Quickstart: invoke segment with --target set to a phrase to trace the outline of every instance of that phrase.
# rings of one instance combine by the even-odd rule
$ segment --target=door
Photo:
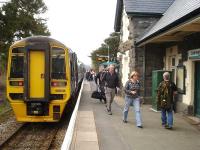
[[[164,71],[158,70],[156,70],[152,72],[152,108],[157,111],[159,110],[159,109],[157,105],[157,89],[159,85],[159,84],[163,79],[162,74],[163,76]]]
[[[44,88],[45,82],[44,78],[45,64],[45,58],[44,51],[30,51],[30,82],[30,98],[44,98],[45,93],[44,95],[45,90]]]
[[[195,114],[196,116],[200,117],[200,62],[196,62],[195,67]]]

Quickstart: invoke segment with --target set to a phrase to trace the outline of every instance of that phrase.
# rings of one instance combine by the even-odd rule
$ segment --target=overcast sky
[[[47,14],[45,15],[48,19],[47,24],[48,22],[48,27],[51,33],[51,37],[56,39],[60,41],[77,53],[80,60],[86,64],[91,64],[90,56],[90,52],[100,47],[104,39],[108,37],[111,32],[114,32],[114,23],[116,7],[116,0],[44,0],[48,8]]]

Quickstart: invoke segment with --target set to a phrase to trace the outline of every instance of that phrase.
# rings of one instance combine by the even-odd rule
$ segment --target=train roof
[[[65,45],[57,40],[54,39],[46,36],[31,36],[33,37],[28,37],[23,39],[16,42],[11,46],[13,46],[23,43],[35,42],[38,43],[43,42],[48,43],[52,43],[63,46],[64,47],[69,49],[69,48],[65,46]]]

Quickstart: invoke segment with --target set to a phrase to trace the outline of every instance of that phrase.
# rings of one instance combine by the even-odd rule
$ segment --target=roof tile
[[[136,42],[140,42],[141,41],[162,29],[176,21],[188,14],[199,8],[200,8],[200,0],[175,0],[175,1],[164,14],[162,18],[145,34]]]
[[[129,13],[150,13],[163,14],[174,1],[175,0],[124,0],[125,8],[126,12]]]

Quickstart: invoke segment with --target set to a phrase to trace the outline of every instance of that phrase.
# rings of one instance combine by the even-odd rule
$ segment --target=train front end
[[[21,41],[11,46],[9,50],[9,54],[7,74],[7,96],[10,103],[14,111],[17,121],[26,122],[55,122],[59,121],[61,117],[65,107],[70,98],[70,73],[69,66],[68,49],[62,44],[49,38],[45,37],[33,37]]]

